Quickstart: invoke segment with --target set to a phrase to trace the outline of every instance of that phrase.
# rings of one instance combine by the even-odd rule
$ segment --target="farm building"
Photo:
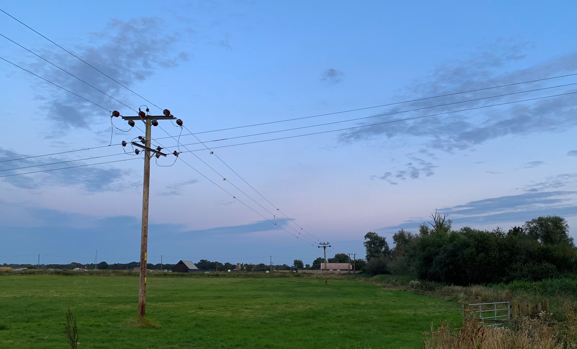
[[[180,260],[172,269],[173,272],[188,273],[194,273],[198,272],[198,268],[191,262],[193,261],[184,260]]]
[[[352,271],[352,267],[350,263],[326,263],[326,269],[327,271],[336,272],[345,272]],[[321,270],[325,271],[325,263],[321,263]]]

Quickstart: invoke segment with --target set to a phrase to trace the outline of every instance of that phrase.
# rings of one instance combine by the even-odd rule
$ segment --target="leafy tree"
[[[97,268],[100,270],[105,270],[109,268],[108,262],[107,264],[104,260],[103,262],[101,262],[97,264]]]
[[[347,263],[350,261],[350,257],[347,254],[341,253],[337,254],[335,254],[334,258],[329,258],[328,261],[330,263]]]
[[[298,270],[298,269],[302,269],[304,268],[304,264],[302,260],[295,259],[293,263],[293,267]]]
[[[530,221],[527,221],[524,226],[524,230],[529,237],[545,245],[565,244],[570,246],[574,246],[573,240],[569,235],[569,226],[564,218],[557,216],[549,216],[545,217],[539,217]]]
[[[366,249],[366,260],[369,261],[373,258],[377,257],[386,256],[390,255],[390,249],[386,240],[386,237],[380,237],[377,233],[373,232],[368,232],[364,237],[365,241],[363,243]]]
[[[313,262],[311,269],[316,270],[320,270],[321,268],[321,263],[324,263],[324,258],[322,257],[317,257]]]
[[[364,272],[366,264],[366,261],[362,259],[356,259],[354,263],[355,263],[355,265],[354,267],[356,271]]]

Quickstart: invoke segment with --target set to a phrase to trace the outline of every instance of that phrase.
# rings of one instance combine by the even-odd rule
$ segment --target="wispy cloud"
[[[536,101],[468,112],[459,112],[409,121],[371,126],[342,133],[339,138],[341,142],[348,143],[376,139],[400,137],[414,137],[422,141],[425,147],[450,152],[467,149],[494,139],[502,138],[508,135],[550,132],[575,126],[574,111],[577,106],[577,99],[573,96],[565,96]],[[572,53],[546,61],[528,68],[506,72],[510,65],[525,57],[526,45],[502,41],[495,46],[479,52],[466,59],[450,62],[437,66],[429,75],[406,87],[398,96],[398,100],[406,100],[490,87],[543,78],[577,71],[577,51]],[[385,110],[384,113],[398,112],[413,109],[508,93],[518,92],[528,89],[549,86],[545,81],[531,84],[516,85],[488,91],[481,91],[429,100],[423,100],[405,104]],[[438,107],[424,111],[376,117],[364,124],[393,120],[405,117],[420,116],[444,112],[450,112],[544,95],[544,94],[524,94]],[[545,94],[566,93],[567,89],[554,89]]]
[[[371,176],[371,179],[379,179],[387,181],[387,182],[392,185],[396,185],[399,183],[392,179],[393,175],[391,172],[386,172],[381,176],[374,176],[376,175]]]
[[[332,84],[336,84],[341,82],[343,78],[344,74],[342,71],[335,69],[331,68],[326,70],[321,74],[321,81],[323,81]]]
[[[543,161],[530,161],[532,162],[528,162],[519,168],[520,169],[529,169],[544,165],[546,163]]]
[[[195,179],[171,184],[165,186],[164,190],[158,193],[157,195],[162,196],[169,196],[182,195],[183,189],[186,186],[194,184],[198,182],[198,180]]]
[[[526,186],[524,190],[531,192],[535,192],[542,191],[548,189],[556,189],[564,187],[569,184],[577,182],[577,173],[569,173],[567,174],[561,174],[554,176],[549,176],[543,181],[533,184]]]
[[[189,231],[185,232],[188,234],[215,235],[213,234],[226,235],[230,235],[249,234],[257,232],[262,232],[276,230],[281,230],[281,227],[286,225],[291,219],[280,218],[275,220],[276,224],[272,224],[270,221],[266,220],[260,221],[253,223],[241,225],[217,227],[208,229],[196,230]]]
[[[166,23],[155,17],[142,17],[125,20],[112,19],[105,28],[98,32],[92,33],[86,43],[77,44],[74,48],[69,48],[77,55],[124,85],[130,87],[149,78],[160,69],[174,68],[184,61],[188,60],[188,53],[180,52],[175,48],[180,36],[176,33],[168,33]],[[58,122],[58,129],[62,131],[71,128],[89,128],[94,125],[107,120],[106,112],[79,98],[63,91],[43,87],[36,90],[39,97],[45,100],[47,116]],[[51,47],[42,54],[60,66],[104,92],[130,105],[131,96],[116,83],[73,57]],[[41,75],[110,110],[117,109],[126,114],[131,113],[130,110],[83,83],[43,63],[36,63],[36,69]],[[48,93],[51,98],[45,98]],[[38,85],[35,80],[33,85]]]
[[[438,211],[449,215],[455,225],[467,226],[484,225],[504,223],[520,223],[540,216],[553,215],[557,215],[565,217],[573,216],[577,216],[577,204],[574,203],[577,196],[577,191],[555,191],[551,192],[531,192],[518,195],[505,196],[473,201],[460,205],[441,209]],[[420,224],[429,220],[427,218],[407,220],[400,225],[384,227],[378,230],[388,232],[400,229],[417,229]]]
[[[577,150],[572,150],[568,152],[567,155],[568,156],[577,156]]]
[[[412,162],[406,163],[404,170],[397,170],[394,174],[391,172],[386,172],[381,176],[371,176],[371,179],[379,179],[387,181],[390,185],[396,185],[399,183],[393,179],[403,180],[404,181],[410,179],[418,179],[423,176],[428,177],[434,175],[433,169],[438,167],[432,163],[422,159],[414,156],[410,156],[409,158]]]

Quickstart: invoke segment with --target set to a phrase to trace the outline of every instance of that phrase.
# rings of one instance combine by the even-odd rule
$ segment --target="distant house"
[[[180,260],[172,269],[173,272],[188,273],[194,273],[198,272],[198,268],[191,262],[193,261],[184,260]]]
[[[345,272],[352,271],[352,268],[350,263],[326,263],[326,270],[330,272]],[[325,263],[321,263],[321,270],[325,271]]]

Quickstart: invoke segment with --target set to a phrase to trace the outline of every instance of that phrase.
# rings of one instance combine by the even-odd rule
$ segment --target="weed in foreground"
[[[71,349],[77,349],[79,343],[78,339],[79,339],[76,320],[71,311],[69,307],[66,318],[66,322],[64,325],[65,328],[64,331],[67,341]]]

